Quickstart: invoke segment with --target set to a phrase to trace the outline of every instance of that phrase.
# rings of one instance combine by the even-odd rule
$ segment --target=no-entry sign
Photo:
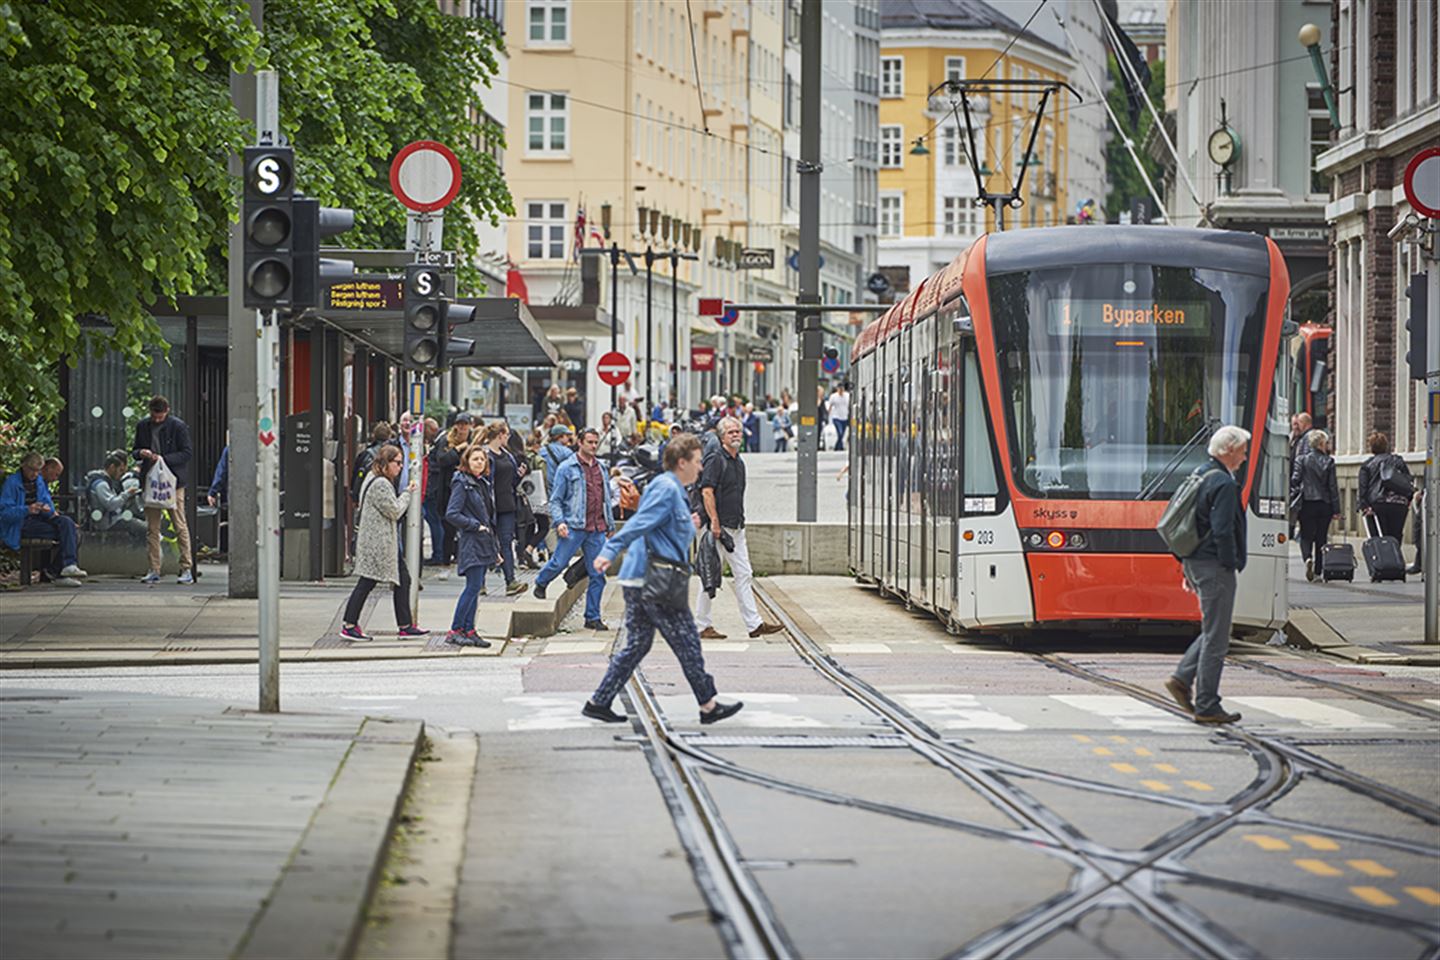
[[[1411,206],[1418,214],[1430,218],[1440,218],[1440,147],[1432,147],[1420,151],[1409,162],[1404,173],[1403,184],[1404,193]]]
[[[396,154],[390,169],[390,181],[393,192],[403,205],[415,211],[430,212],[443,209],[457,197],[461,182],[461,168],[458,158],[449,148],[435,141],[422,140],[409,143]]]
[[[610,386],[619,386],[629,379],[632,371],[631,361],[624,354],[617,352],[608,352],[599,358],[597,365],[597,372],[602,382]]]

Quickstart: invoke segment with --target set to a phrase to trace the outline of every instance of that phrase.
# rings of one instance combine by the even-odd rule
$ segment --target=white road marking
[[[584,717],[579,713],[583,702],[583,695],[574,699],[557,697],[525,696],[505,698],[504,703],[529,708],[532,712],[530,716],[508,719],[507,730],[514,732],[586,728],[601,723]]]
[[[608,644],[604,642],[597,642],[583,641],[581,642],[550,642],[539,652],[540,656],[567,654],[590,654],[602,652],[607,648]]]
[[[1182,728],[1190,727],[1191,723],[1148,704],[1125,695],[1094,695],[1072,694],[1068,695],[1052,695],[1051,699],[1110,721],[1113,726],[1125,729],[1148,730]]]
[[[702,648],[704,653],[734,652],[739,653],[748,651],[750,644],[746,642],[702,641]]]
[[[878,654],[891,653],[893,649],[886,643],[858,642],[856,643],[832,643],[828,645],[829,652],[839,654]]]
[[[1440,708],[1440,699],[1425,699],[1424,702],[1430,706]]]
[[[775,728],[805,728],[809,729],[826,728],[830,725],[815,718],[798,714],[789,714],[774,710],[754,709],[747,703],[745,709],[724,722],[727,726]],[[742,695],[736,699],[746,700]]]
[[[1393,725],[1383,721],[1372,719],[1327,702],[1300,697],[1261,696],[1227,697],[1230,702],[1276,715],[1285,719],[1299,722],[1303,727],[1339,730],[1358,729],[1393,729]]]
[[[412,701],[417,699],[417,695],[410,695],[406,694],[394,695],[374,694],[376,695],[342,695],[340,699],[349,700],[381,701],[390,700]]]
[[[970,655],[979,655],[1002,656],[1012,653],[1014,651],[982,648],[960,643],[946,645],[943,649],[955,654]]]
[[[982,707],[976,696],[963,694],[910,694],[899,697],[907,706],[916,711],[939,719],[938,727],[946,730],[969,729],[983,729],[1009,731],[1018,731],[1028,729],[1026,725],[1011,717]]]

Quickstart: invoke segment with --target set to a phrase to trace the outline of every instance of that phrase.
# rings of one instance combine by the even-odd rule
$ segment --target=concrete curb
[[[1298,648],[1318,652],[1350,662],[1361,664],[1389,665],[1440,666],[1440,649],[1434,653],[1412,654],[1400,653],[1352,644],[1331,627],[1317,610],[1306,608],[1291,609],[1290,618],[1284,629],[1288,642]]]
[[[404,800],[417,757],[424,740],[423,722],[367,718],[282,874],[252,924],[235,957],[272,960],[346,957],[353,953]]]

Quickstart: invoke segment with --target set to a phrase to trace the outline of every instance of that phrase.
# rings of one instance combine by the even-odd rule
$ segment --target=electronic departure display
[[[1160,302],[1138,301],[1132,298],[1114,299],[1077,299],[1051,300],[1048,305],[1048,332],[1053,335],[1110,336],[1145,338],[1157,333],[1167,336],[1208,337],[1210,330],[1209,304],[1201,301],[1181,302],[1174,301]]]

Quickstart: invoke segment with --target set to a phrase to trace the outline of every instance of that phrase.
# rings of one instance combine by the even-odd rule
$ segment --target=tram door
[[[919,367],[916,413],[919,421],[919,431],[916,439],[917,471],[918,486],[912,496],[917,508],[912,530],[915,534],[912,555],[916,557],[915,580],[919,601],[929,607],[934,601],[930,578],[931,558],[929,554],[933,516],[931,501],[933,460],[931,455],[934,426],[930,402],[932,394],[932,370],[930,350],[924,349]],[[919,338],[922,348],[928,338]]]
[[[912,550],[914,521],[913,506],[914,476],[914,386],[914,372],[911,364],[913,335],[903,335],[900,339],[901,348],[899,352],[901,401],[900,442],[902,454],[899,476],[901,483],[899,502],[899,530],[897,582],[907,599],[913,596],[912,568]]]
[[[882,582],[888,590],[895,588],[895,565],[897,482],[897,449],[895,439],[897,433],[898,411],[898,397],[896,389],[896,373],[891,360],[895,348],[893,342],[885,348],[885,409],[883,413],[883,439],[884,485],[881,501],[883,520]]]

